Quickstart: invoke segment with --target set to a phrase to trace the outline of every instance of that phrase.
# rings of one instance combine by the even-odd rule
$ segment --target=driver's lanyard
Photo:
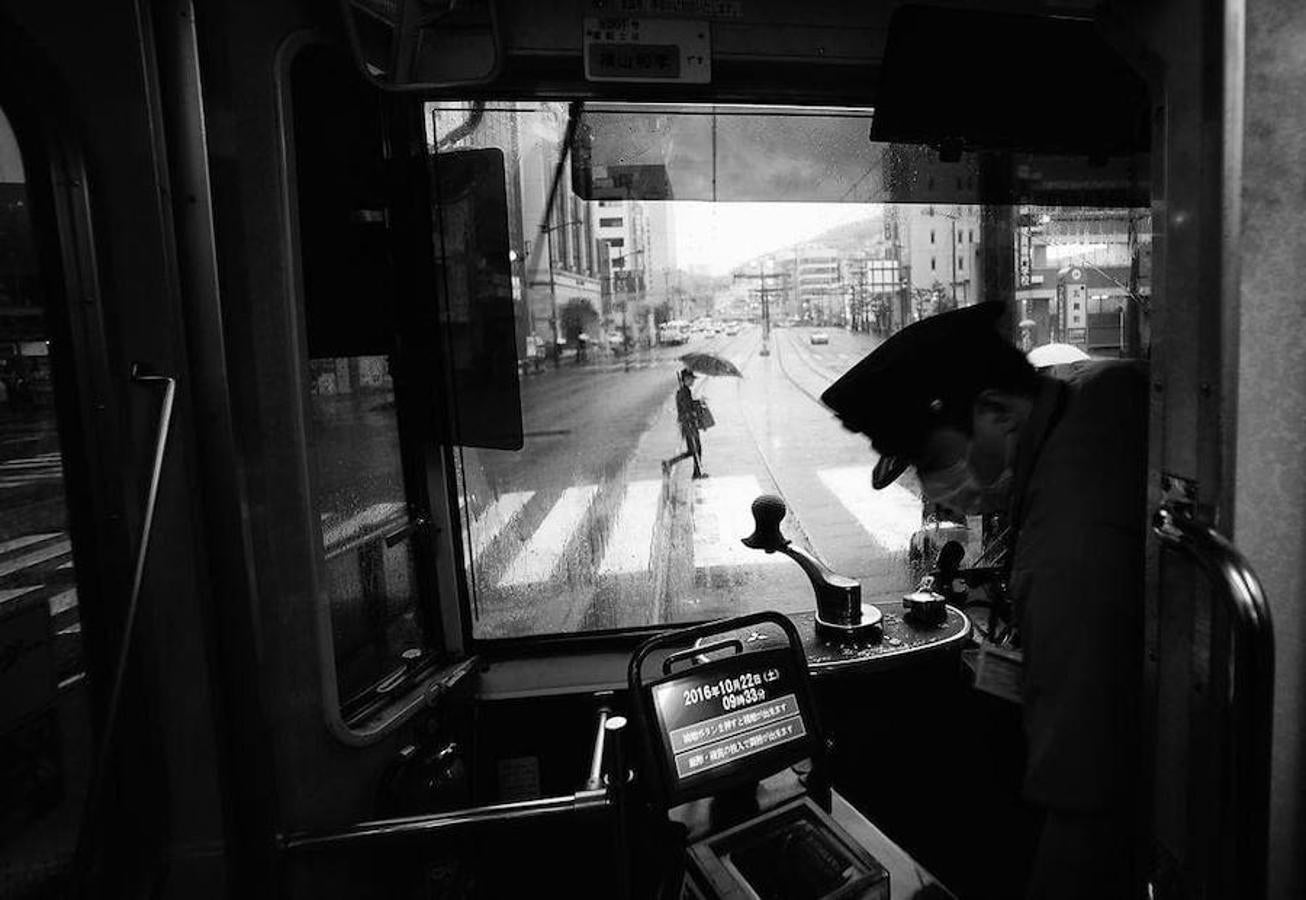
[[[1018,443],[1018,449],[1009,517],[1008,544],[1004,567],[1009,577],[1017,546],[1025,509],[1025,501],[1031,476],[1048,438],[1064,414],[1070,388],[1065,382],[1049,377],[1049,381],[1039,393],[1036,405],[1049,401],[1051,405],[1043,422],[1033,421],[1032,441],[1026,453]],[[1042,411],[1036,408],[1035,415]],[[1047,396],[1054,391],[1054,396]]]

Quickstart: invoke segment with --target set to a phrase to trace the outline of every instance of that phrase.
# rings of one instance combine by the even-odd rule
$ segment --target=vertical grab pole
[[[1223,536],[1175,507],[1163,506],[1153,517],[1153,530],[1162,543],[1189,556],[1209,577],[1228,614],[1233,639],[1227,695],[1229,728],[1223,738],[1222,757],[1228,770],[1221,796],[1221,814],[1235,845],[1229,870],[1237,880],[1240,897],[1261,898],[1266,897],[1271,763],[1270,752],[1273,723],[1274,639],[1269,607],[1259,580],[1241,552]]]
[[[608,758],[607,787],[614,815],[613,842],[616,880],[614,896],[622,899],[631,897],[630,885],[632,860],[627,835],[627,808],[626,799],[629,775],[627,767],[624,742],[627,720],[625,716],[613,715],[606,718],[604,728],[607,734]]]
[[[104,726],[89,782],[78,831],[72,868],[71,881],[75,892],[79,892],[90,865],[91,837],[88,832],[98,809],[106,769],[112,753],[115,729],[130,651],[151,534],[157,498],[175,398],[176,378],[145,373],[140,364],[133,364],[130,377],[135,384],[160,385],[164,388],[155,440],[151,471],[141,532],[118,656]]]
[[[604,785],[602,768],[605,752],[606,725],[612,712],[607,702],[611,696],[612,692],[602,692],[599,696],[604,698],[604,704],[600,706],[589,776],[584,786],[586,790],[602,790]]]

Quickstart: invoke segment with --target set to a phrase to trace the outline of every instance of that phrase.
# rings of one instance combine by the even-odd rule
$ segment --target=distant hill
[[[866,249],[883,240],[883,216],[877,215],[867,219],[843,224],[832,228],[803,243],[830,247],[835,249],[848,251]]]
[[[740,271],[754,267],[765,257],[784,257],[793,253],[797,248],[805,246],[816,246],[827,247],[843,254],[848,254],[869,249],[883,240],[883,215],[874,214],[865,219],[835,226],[813,237],[789,244],[753,258],[737,267]]]

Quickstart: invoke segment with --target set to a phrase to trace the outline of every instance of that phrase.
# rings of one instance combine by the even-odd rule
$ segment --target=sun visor
[[[1001,150],[1073,155],[1095,161],[1144,153],[1150,149],[1150,102],[1146,83],[1104,39],[1092,21],[910,5],[895,12],[890,22],[871,135],[876,142],[924,144],[938,148],[945,159],[967,151]]]

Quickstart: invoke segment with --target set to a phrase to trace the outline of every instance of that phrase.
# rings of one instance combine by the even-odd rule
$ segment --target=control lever
[[[861,584],[856,580],[836,573],[803,548],[794,546],[780,532],[780,524],[787,512],[786,504],[779,496],[762,494],[750,506],[755,522],[754,532],[741,540],[745,546],[769,553],[779,552],[796,561],[810,579],[816,598],[816,627],[819,632],[847,637],[863,637],[880,626],[882,614],[875,606],[861,603]]]
[[[964,547],[957,541],[948,541],[939,553],[934,571],[921,580],[917,590],[903,597],[903,606],[906,616],[923,625],[936,627],[946,623],[946,607],[949,601],[956,602],[959,607],[965,604],[964,589],[959,601],[954,595],[953,582],[957,577],[960,563],[965,553]]]
[[[904,597],[904,608],[919,621],[942,625],[944,603],[960,609],[982,608],[990,610],[986,629],[976,622],[975,627],[990,640],[1000,644],[1012,631],[1012,611],[1006,595],[1005,570],[998,566],[960,566],[966,550],[957,541],[948,541],[940,551],[933,571],[923,579],[916,593]],[[984,587],[983,599],[971,599],[971,590]],[[920,602],[926,594],[938,600],[933,604]]]

